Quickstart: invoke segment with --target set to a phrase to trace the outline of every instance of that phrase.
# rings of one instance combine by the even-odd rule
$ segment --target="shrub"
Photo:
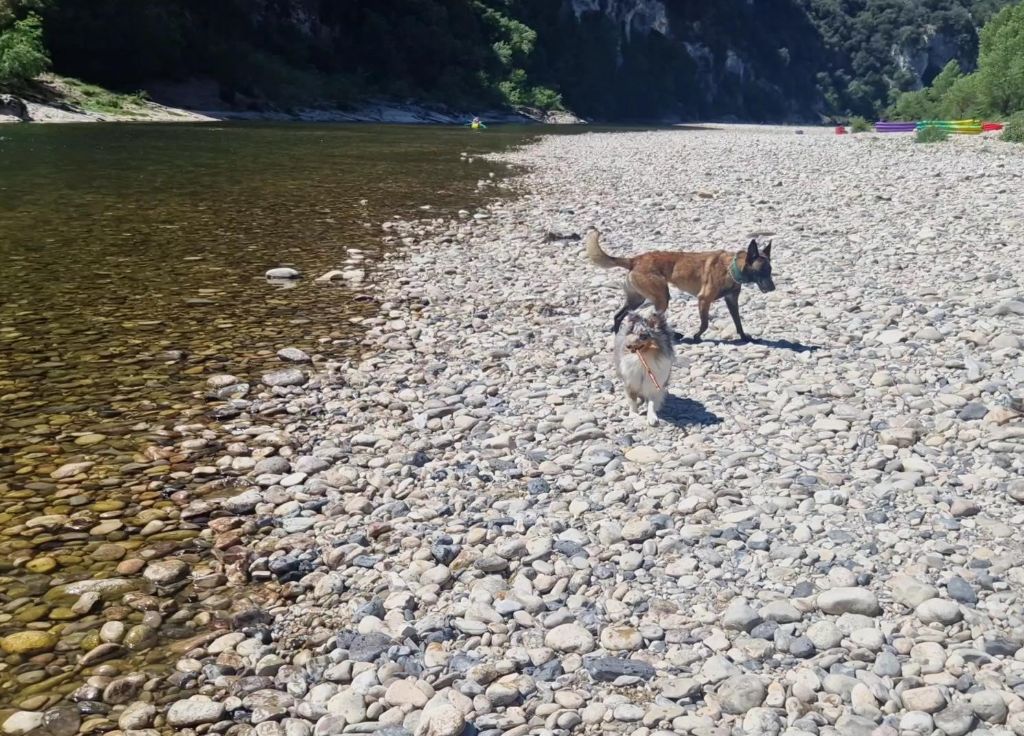
[[[25,82],[44,72],[49,66],[50,61],[42,40],[42,24],[38,16],[31,14],[25,18],[16,22],[9,28],[0,33],[0,82],[9,84]]]
[[[852,133],[871,132],[873,131],[873,126],[868,120],[860,116],[852,116],[849,121],[850,128]]]
[[[1000,139],[1004,141],[1016,143],[1024,143],[1024,112],[1018,112],[1011,116],[1005,123]]]
[[[541,86],[537,86],[532,89],[534,106],[545,111],[560,110],[564,109],[561,95],[553,90]]]
[[[946,141],[949,135],[947,131],[938,127],[929,126],[918,129],[916,135],[916,141],[919,143],[934,143]]]

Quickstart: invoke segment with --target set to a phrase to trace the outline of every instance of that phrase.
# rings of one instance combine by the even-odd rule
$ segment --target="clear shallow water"
[[[147,668],[159,673],[174,660],[160,645],[195,634],[208,620],[191,609],[193,590],[161,591],[172,600],[159,621],[115,596],[82,613],[58,586],[77,581],[125,577],[144,594],[153,593],[131,572],[132,562],[170,555],[198,565],[205,555],[197,526],[180,519],[174,493],[192,490],[209,477],[191,475],[199,459],[170,453],[176,423],[205,420],[204,381],[209,375],[226,372],[255,381],[285,345],[340,358],[359,338],[351,318],[372,313],[373,301],[341,284],[314,284],[314,277],[345,264],[353,248],[361,250],[369,280],[382,251],[380,223],[390,218],[423,216],[422,204],[443,216],[495,196],[476,185],[498,167],[471,156],[524,142],[545,129],[534,127],[494,127],[479,133],[457,128],[235,124],[187,125],[5,126],[0,132],[0,546],[0,638],[27,632],[50,634],[56,643],[23,653],[4,652],[0,665],[0,722],[11,707],[47,709],[96,672],[108,677]],[[109,619],[144,629],[99,665],[81,666],[80,657],[98,644],[98,629]],[[306,276],[292,289],[269,286],[263,273],[276,266],[292,266]],[[57,469],[75,461],[94,464],[66,477],[52,477]]]

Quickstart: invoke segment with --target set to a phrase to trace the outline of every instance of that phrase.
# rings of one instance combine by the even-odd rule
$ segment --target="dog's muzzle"
[[[648,331],[643,331],[639,333],[633,333],[627,336],[625,343],[626,350],[637,351],[644,350],[650,347],[653,342],[653,337]]]
[[[766,293],[774,291],[776,288],[774,282],[769,279],[764,280],[760,280],[756,282],[761,292]]]

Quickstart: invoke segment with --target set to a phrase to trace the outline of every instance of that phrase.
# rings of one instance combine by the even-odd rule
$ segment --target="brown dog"
[[[742,284],[755,283],[763,293],[775,290],[770,259],[771,241],[761,250],[756,240],[751,240],[745,251],[717,251],[695,252],[653,251],[633,257],[612,257],[600,248],[598,231],[592,229],[586,236],[586,249],[590,260],[602,268],[619,267],[629,270],[625,280],[626,304],[615,314],[613,332],[617,332],[625,315],[649,301],[658,313],[664,314],[669,304],[669,285],[698,297],[700,327],[692,340],[699,341],[708,327],[710,303],[724,298],[740,338],[747,342],[751,338],[743,331],[739,311],[739,297]]]

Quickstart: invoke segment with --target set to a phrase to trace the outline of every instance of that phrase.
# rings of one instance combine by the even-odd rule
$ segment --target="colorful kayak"
[[[959,134],[980,134],[982,131],[982,125],[980,121],[976,120],[951,120],[947,121],[939,120],[931,120],[927,121],[920,121],[917,125],[917,129],[932,128],[938,128],[950,133]]]
[[[903,133],[914,132],[916,129],[916,123],[903,121],[880,121],[875,123],[875,131],[881,133]]]
[[[927,128],[938,128],[952,134],[960,134],[971,135],[985,132],[1002,130],[1003,125],[999,123],[972,120],[942,120],[908,121],[878,121],[874,123],[874,130],[879,133],[908,133]]]

